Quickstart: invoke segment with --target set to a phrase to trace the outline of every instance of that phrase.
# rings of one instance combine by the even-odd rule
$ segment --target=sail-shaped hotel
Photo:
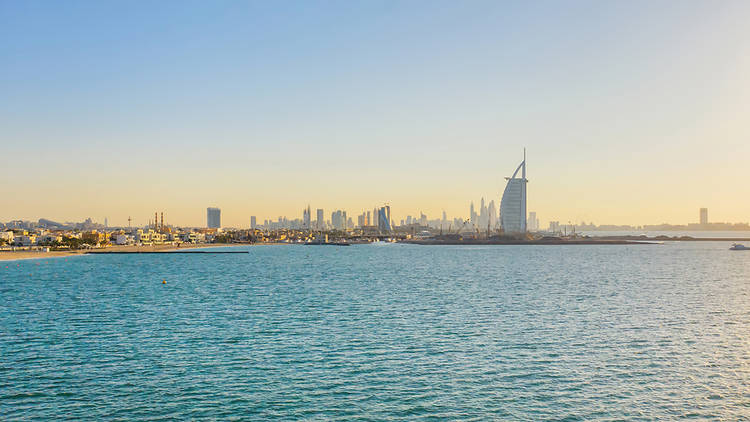
[[[525,233],[527,229],[526,224],[527,186],[526,185],[528,181],[526,178],[526,155],[524,150],[524,159],[514,172],[512,177],[506,178],[507,182],[501,201],[500,212],[501,227],[505,233]],[[521,171],[520,178],[517,174]]]

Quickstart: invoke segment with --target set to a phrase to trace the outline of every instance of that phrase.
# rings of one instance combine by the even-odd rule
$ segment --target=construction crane
[[[460,234],[461,230],[471,221],[468,219],[464,221],[460,227],[459,226],[457,230],[455,233],[451,233],[449,229],[449,234],[453,234],[457,235]]]

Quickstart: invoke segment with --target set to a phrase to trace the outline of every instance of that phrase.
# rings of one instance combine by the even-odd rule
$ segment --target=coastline
[[[234,244],[182,244],[178,247],[175,245],[161,245],[139,246],[121,245],[102,248],[65,251],[48,251],[50,252],[24,250],[14,251],[0,251],[0,262],[10,261],[40,259],[49,259],[75,256],[94,255],[98,253],[115,252],[168,252],[176,250],[219,248],[241,246],[246,246],[250,244]]]

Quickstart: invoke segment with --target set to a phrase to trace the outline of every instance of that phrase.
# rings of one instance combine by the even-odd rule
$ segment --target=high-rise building
[[[475,211],[475,209],[473,201],[472,201],[470,205],[470,222],[472,225],[476,225],[477,223],[477,217],[478,217]]]
[[[378,228],[380,232],[387,233],[391,231],[391,225],[390,206],[386,205],[386,206],[380,208],[378,212]]]
[[[495,228],[497,225],[498,214],[494,200],[491,200],[488,207],[488,223],[491,228]]]
[[[489,220],[487,207],[485,206],[485,202],[484,198],[481,198],[480,208],[478,220],[478,226],[484,229],[487,225]]]
[[[251,228],[252,229],[254,230],[256,227],[256,216],[251,216],[250,220]]]
[[[524,151],[524,159],[514,172],[512,177],[506,178],[507,182],[501,201],[500,208],[500,214],[501,226],[504,232],[509,233],[524,233],[527,231],[526,222],[527,188],[525,149]],[[521,173],[520,177],[517,177],[520,169]]]
[[[708,223],[708,209],[706,208],[700,208],[699,212],[700,214],[700,220],[699,220],[701,225],[707,225]]]
[[[530,231],[538,231],[539,229],[539,222],[536,215],[536,212],[529,212],[528,220],[527,225],[527,229]]]
[[[322,209],[317,209],[316,212],[316,225],[318,230],[323,230],[325,227],[324,210]]]
[[[331,214],[331,224],[335,230],[344,230],[346,225],[346,213],[340,210],[337,210]]]
[[[218,208],[209,207],[207,210],[207,228],[221,228],[221,210]]]
[[[370,211],[367,211],[366,215],[366,219],[365,224],[367,226],[371,226],[372,224],[372,216]]]
[[[308,207],[303,210],[303,229],[307,230],[311,229],[311,209],[309,204]]]

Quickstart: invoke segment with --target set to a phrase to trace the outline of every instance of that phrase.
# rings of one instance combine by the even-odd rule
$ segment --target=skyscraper
[[[221,210],[218,208],[209,207],[207,210],[207,227],[210,228],[217,228],[217,229],[221,227]]]
[[[251,216],[250,220],[251,222],[251,229],[253,229],[253,231],[256,227],[256,216]]]
[[[380,208],[378,212],[378,228],[380,232],[387,233],[391,231],[390,206],[386,205],[386,206]]]
[[[700,220],[699,220],[701,225],[707,225],[708,223],[708,209],[706,208],[700,208],[699,212],[700,214]]]
[[[318,230],[323,230],[325,227],[324,210],[322,209],[317,209],[316,212],[316,225]]]
[[[538,220],[536,216],[536,212],[529,212],[528,217],[527,229],[530,231],[538,231],[539,229],[539,224]]]
[[[487,225],[489,220],[487,212],[487,207],[486,207],[484,198],[483,197],[481,198],[480,207],[478,221],[478,226],[484,229]]]
[[[498,217],[496,206],[494,200],[491,200],[488,207],[488,223],[491,228],[495,228],[497,225],[497,215]]]
[[[307,230],[311,229],[311,209],[309,204],[308,207],[303,210],[303,229]]]
[[[338,210],[331,214],[331,224],[335,230],[345,230],[346,226],[346,212]]]
[[[526,170],[526,158],[524,149],[524,159],[514,172],[512,177],[506,178],[507,182],[501,201],[500,208],[500,214],[501,226],[504,232],[509,233],[525,233],[527,229],[526,224],[527,185]],[[520,169],[522,177],[517,177]]]

